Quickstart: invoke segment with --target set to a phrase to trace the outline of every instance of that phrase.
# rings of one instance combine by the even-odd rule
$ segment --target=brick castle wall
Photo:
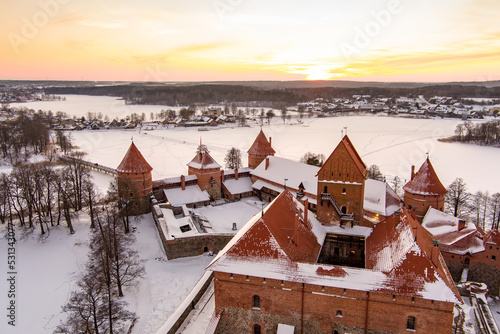
[[[407,317],[413,315],[416,319],[416,333],[451,333],[453,321],[453,304],[449,303],[398,296],[393,297],[389,294],[350,290],[268,279],[215,272],[215,293],[216,313],[224,308],[224,314],[218,326],[217,333],[252,333],[253,324],[261,325],[262,333],[276,333],[278,323],[294,325],[298,334],[302,325],[304,333],[333,333],[336,329],[340,333],[347,331],[351,333],[364,333],[365,324],[370,329],[370,333],[406,333]],[[253,307],[253,295],[260,296],[260,308]]]

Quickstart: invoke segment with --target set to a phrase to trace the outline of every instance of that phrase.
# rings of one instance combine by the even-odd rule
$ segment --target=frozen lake
[[[443,184],[447,186],[457,177],[461,177],[467,182],[470,191],[487,190],[491,193],[500,191],[500,179],[497,175],[500,162],[500,149],[496,148],[454,143],[440,143],[436,139],[453,135],[456,125],[462,121],[454,119],[412,119],[382,116],[350,116],[346,117],[304,119],[304,124],[284,125],[280,118],[276,117],[270,125],[265,124],[263,129],[267,136],[272,136],[272,144],[277,156],[297,160],[306,152],[322,153],[328,156],[337,145],[341,137],[342,128],[346,126],[350,138],[364,161],[368,165],[377,164],[388,178],[397,175],[404,179],[409,179],[411,165],[415,164],[418,169],[428,154]],[[145,157],[154,169],[152,176],[156,179],[187,174],[187,163],[193,158],[201,137],[218,163],[224,166],[224,158],[228,149],[235,147],[242,151],[244,165],[246,165],[246,152],[260,130],[259,126],[243,127],[221,128],[199,133],[196,128],[181,128],[159,129],[147,132],[136,130],[107,130],[72,132],[75,144],[88,154],[87,159],[112,167],[117,167],[130,144],[132,138]],[[125,105],[124,101],[113,97],[66,95],[67,101],[43,101],[11,105],[16,106],[22,105],[37,110],[65,111],[68,115],[85,116],[87,112],[101,112],[112,118],[117,116],[121,118],[134,112],[140,114],[144,112],[148,118],[151,112],[158,112],[169,107],[161,106]]]

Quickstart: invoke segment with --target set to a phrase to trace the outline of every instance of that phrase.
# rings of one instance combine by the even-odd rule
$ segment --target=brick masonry
[[[279,323],[295,326],[296,333],[346,333],[365,333],[365,325],[370,333],[399,333],[408,332],[406,327],[408,316],[414,316],[416,320],[416,333],[449,333],[453,323],[453,304],[407,297],[381,293],[335,288],[255,277],[215,272],[215,293],[216,313],[224,308],[224,314],[219,323],[217,333],[253,333],[253,325],[259,324],[263,333],[275,333]],[[254,295],[260,296],[260,307],[253,307]]]

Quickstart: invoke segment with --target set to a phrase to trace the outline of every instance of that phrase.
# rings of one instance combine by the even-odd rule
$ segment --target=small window
[[[346,188],[343,188],[342,193],[342,194],[346,194]]]
[[[339,177],[341,177],[341,173],[339,173]]]
[[[254,295],[253,298],[253,307],[256,308],[260,308],[260,297],[258,295]]]
[[[414,316],[409,316],[407,319],[407,329],[411,330],[415,330],[415,323],[416,321]]]
[[[344,317],[342,315],[342,311],[341,310],[337,310],[336,315],[336,317]]]
[[[256,334],[261,334],[261,326],[258,324],[254,324],[253,333]]]
[[[491,258],[494,262],[496,260],[496,256],[494,255],[492,255]]]

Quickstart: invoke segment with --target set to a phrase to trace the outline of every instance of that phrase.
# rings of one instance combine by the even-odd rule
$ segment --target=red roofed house
[[[152,194],[152,176],[151,172],[153,168],[148,163],[142,155],[134,143],[132,142],[129,148],[117,169],[118,187],[119,197],[126,199],[133,199],[141,206],[143,210],[148,211],[149,195]]]
[[[196,175],[199,188],[203,191],[205,190],[209,195],[211,200],[220,199],[222,186],[221,183],[221,167],[210,155],[208,150],[205,145],[200,145],[199,151],[192,160],[188,164],[188,175]]]
[[[404,208],[373,227],[322,225],[291,192],[285,189],[266,209],[262,215],[257,215],[250,220],[214,259],[207,269],[214,272],[215,317],[219,319],[215,333],[276,333],[281,327],[292,328],[295,333],[402,333],[409,331],[420,333],[451,333],[454,316],[454,305],[462,301],[447,269],[439,250],[439,244],[433,242],[432,236]],[[366,258],[361,268],[328,264],[318,259],[325,241],[331,233],[345,236],[363,234],[366,238]]]
[[[262,130],[259,133],[254,142],[247,152],[248,154],[248,166],[255,169],[268,155],[274,156],[275,152],[271,145],[271,137],[268,142],[265,135]]]
[[[359,224],[363,215],[364,185],[367,178],[367,172],[366,167],[347,135],[346,134],[318,172],[318,185],[317,189],[319,202],[317,206],[317,214],[318,218],[321,222],[330,224],[334,223],[338,223],[342,224],[346,222],[353,224]]]
[[[411,179],[403,188],[405,192],[404,201],[407,208],[414,208],[416,212],[416,218],[421,223],[429,208],[432,207],[440,211],[444,211],[444,202],[447,191],[440,181],[428,157],[415,175],[414,170],[414,166],[412,166],[412,170]]]

